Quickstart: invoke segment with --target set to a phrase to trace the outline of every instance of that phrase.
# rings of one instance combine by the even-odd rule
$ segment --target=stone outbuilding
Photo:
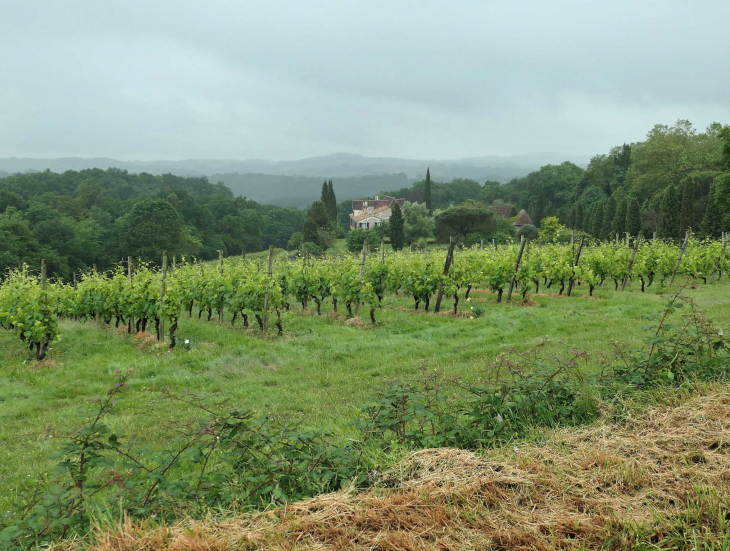
[[[514,223],[514,226],[519,228],[525,225],[533,223],[531,219],[525,210],[521,209]]]

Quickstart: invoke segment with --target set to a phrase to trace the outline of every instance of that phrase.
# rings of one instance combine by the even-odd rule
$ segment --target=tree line
[[[620,145],[593,157],[585,169],[569,162],[547,166],[503,185],[494,181],[480,182],[462,178],[440,183],[426,170],[426,177],[410,186],[380,193],[407,199],[404,208],[394,207],[391,222],[376,230],[348,232],[352,201],[337,202],[331,179],[323,183],[320,199],[304,209],[263,204],[238,196],[222,183],[213,184],[204,177],[182,177],[171,175],[132,174],[120,169],[15,174],[0,178],[0,273],[25,263],[38,267],[41,258],[47,258],[49,273],[64,276],[96,266],[104,271],[128,255],[156,262],[162,249],[173,255],[193,255],[202,259],[215,259],[221,249],[227,256],[262,250],[271,245],[296,251],[305,246],[316,255],[331,247],[337,238],[347,236],[350,249],[359,249],[364,238],[379,247],[381,233],[387,235],[394,247],[420,246],[434,238],[445,242],[453,235],[468,245],[484,241],[506,242],[517,236],[511,219],[496,216],[487,207],[510,204],[512,217],[524,208],[538,227],[547,217],[557,218],[561,224],[603,239],[626,232],[678,239],[690,228],[699,235],[717,237],[730,229],[730,127],[713,122],[704,132],[697,132],[689,121],[680,120],[672,126],[656,125],[643,141]]]
[[[11,175],[0,179],[0,273],[26,263],[37,268],[41,258],[47,259],[49,273],[68,278],[72,273],[95,267],[103,271],[130,255],[148,261],[159,261],[160,251],[167,250],[170,255],[193,255],[202,259],[217,259],[219,249],[228,255],[259,251],[271,245],[286,247],[293,233],[301,231],[306,212],[296,208],[265,205],[234,195],[226,186],[209,182],[205,177],[181,177],[170,175],[131,174],[121,169],[68,171],[62,174],[50,172]]]
[[[451,182],[432,181],[429,170],[425,178],[409,187],[386,192],[397,197],[405,197],[406,201],[423,203],[428,214],[434,214],[433,238],[448,241],[447,229],[469,244],[482,239],[516,237],[514,229],[501,218],[489,222],[488,206],[511,205],[510,215],[515,216],[520,209],[526,209],[535,226],[541,226],[544,218],[556,219],[563,225],[601,239],[624,233],[652,235],[668,239],[680,239],[688,229],[701,236],[720,237],[723,231],[730,231],[730,127],[713,122],[704,132],[697,132],[688,120],[679,120],[673,125],[655,125],[644,141],[616,146],[607,153],[594,156],[585,169],[568,161],[558,165],[546,165],[522,178],[516,178],[503,185],[489,180],[483,184],[467,179],[456,179]],[[341,203],[339,212],[342,220],[347,205]],[[481,206],[480,218],[474,218]],[[406,234],[405,243],[410,244]]]

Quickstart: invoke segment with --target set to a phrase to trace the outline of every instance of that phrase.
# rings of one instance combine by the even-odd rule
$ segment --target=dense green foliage
[[[477,181],[460,179],[445,183],[427,178],[434,212],[472,200],[488,205],[511,204],[513,216],[522,208],[527,210],[534,224],[539,226],[545,217],[555,216],[565,225],[603,239],[627,232],[635,236],[639,230],[650,236],[657,231],[660,237],[680,239],[688,229],[716,238],[730,227],[730,130],[715,122],[699,134],[687,120],[680,120],[673,126],[657,125],[648,133],[645,141],[615,147],[607,154],[595,155],[585,169],[569,162],[545,166],[522,178],[516,178],[503,185],[488,180],[482,187]],[[426,181],[418,181],[412,187],[387,192],[410,201],[426,202]],[[720,223],[701,225],[712,193],[719,214],[712,216]]]
[[[424,203],[428,211],[429,216],[433,216],[433,207],[431,183],[430,168],[428,168],[427,171],[426,178],[424,186]]]
[[[443,242],[448,242],[451,236],[461,240],[470,233],[489,234],[496,229],[495,215],[482,204],[471,201],[466,201],[460,205],[447,208],[439,212],[435,219],[435,232],[438,239]]]
[[[393,250],[398,251],[402,249],[405,243],[404,220],[402,210],[399,203],[395,202],[392,209],[392,213],[388,223],[388,227],[390,235],[390,242]]]
[[[292,234],[302,229],[304,212],[298,209],[267,206],[234,195],[225,185],[211,183],[205,178],[185,178],[169,175],[130,174],[125,171],[92,169],[78,172],[17,174],[0,179],[0,273],[26,263],[36,267],[42,257],[48,260],[49,272],[65,278],[96,265],[100,270],[108,270],[126,256],[141,256],[143,260],[159,261],[161,251],[166,248],[170,254],[194,254],[203,259],[217,258],[219,249],[230,255],[261,250],[269,245],[285,247]]]
[[[434,220],[429,214],[425,203],[410,203],[406,202],[403,209],[404,221],[404,231],[405,243],[409,245],[414,245],[420,241],[424,241],[432,238],[434,234]]]
[[[309,264],[305,255],[301,263],[282,258],[276,261],[271,278],[251,261],[242,265],[235,258],[217,267],[203,264],[185,264],[163,273],[142,265],[135,268],[132,280],[121,267],[107,274],[86,272],[76,286],[54,281],[43,290],[40,280],[25,272],[12,272],[0,286],[0,327],[12,330],[42,358],[46,347],[56,339],[58,318],[96,319],[117,325],[129,322],[129,330],[144,331],[148,323],[154,322],[158,339],[163,339],[161,323],[168,323],[171,349],[176,343],[175,334],[182,311],[192,317],[194,306],[210,320],[214,311],[222,318],[226,313],[234,324],[239,315],[248,327],[248,315],[253,315],[264,332],[269,312],[276,312],[278,332],[282,333],[281,310],[287,309],[291,298],[305,306],[310,299],[316,303],[318,315],[324,301],[330,298],[336,311],[338,301],[345,304],[349,316],[361,305],[370,307],[370,319],[375,324],[375,310],[381,307],[384,295],[403,292],[428,311],[432,298],[440,288],[445,295],[454,299],[454,314],[458,311],[459,289],[486,288],[498,295],[498,303],[514,275],[515,290],[524,297],[543,282],[548,288],[559,285],[561,295],[569,283],[584,284],[592,295],[595,288],[610,279],[618,289],[618,282],[630,277],[640,281],[642,292],[658,278],[661,284],[674,274],[679,245],[662,241],[648,242],[638,249],[634,262],[630,265],[631,250],[623,244],[601,243],[584,247],[581,264],[574,266],[574,247],[556,242],[562,227],[555,216],[544,219],[538,240],[545,244],[524,254],[517,273],[514,268],[519,245],[462,249],[448,274],[443,274],[443,258],[440,254],[398,253],[387,256],[371,255],[363,265],[359,255],[325,258]],[[706,280],[711,276],[730,269],[730,252],[723,242],[689,240],[676,274]],[[372,230],[351,231],[351,250],[361,250],[363,241],[371,240],[371,249],[378,249],[380,235]]]

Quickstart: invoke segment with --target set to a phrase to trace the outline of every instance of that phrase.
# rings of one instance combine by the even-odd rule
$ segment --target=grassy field
[[[525,349],[547,337],[597,355],[606,351],[610,339],[639,344],[644,338],[645,316],[660,310],[665,301],[655,288],[645,295],[630,287],[623,294],[607,288],[597,290],[595,299],[588,299],[579,287],[572,297],[533,295],[531,305],[495,304],[495,295],[476,291],[470,304],[462,300],[460,315],[413,312],[413,301],[395,297],[384,298],[384,309],[376,311],[377,325],[351,326],[342,315],[333,315],[328,301],[321,316],[299,308],[283,316],[285,336],[261,336],[257,331],[211,322],[182,319],[177,338],[191,340],[190,350],[180,346],[171,353],[147,337],[134,337],[96,323],[65,321],[61,323],[61,338],[45,361],[38,363],[9,332],[0,332],[0,511],[6,510],[18,485],[48,471],[59,433],[80,423],[74,411],[84,400],[104,394],[113,383],[115,371],[133,371],[130,387],[110,421],[114,428],[146,437],[154,445],[158,427],[167,420],[183,420],[194,414],[182,405],[156,401],[151,388],[169,386],[172,390],[219,394],[234,404],[249,407],[259,412],[300,417],[306,424],[348,435],[357,404],[365,402],[375,387],[390,378],[413,376],[422,361],[446,374],[472,378],[501,352],[513,347]],[[726,331],[730,330],[730,284],[725,280],[688,291],[710,318]],[[484,309],[484,316],[472,318],[470,308],[478,304]]]
[[[187,551],[191,549],[259,549],[287,551],[295,549],[501,550],[666,550],[670,549],[723,550],[730,548],[730,480],[727,476],[730,456],[724,448],[730,425],[730,388],[726,383],[695,387],[692,397],[676,394],[669,405],[654,407],[617,426],[600,421],[592,426],[548,431],[540,444],[523,443],[482,453],[446,448],[420,450],[406,456],[364,492],[342,490],[259,514],[234,514],[197,520],[185,519],[171,525],[128,522],[98,534],[91,551]]]

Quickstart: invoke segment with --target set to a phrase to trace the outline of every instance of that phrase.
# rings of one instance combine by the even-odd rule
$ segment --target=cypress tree
[[[627,206],[627,198],[617,200],[616,210],[611,227],[611,235],[619,234],[619,236],[622,236],[626,230]]]
[[[584,226],[582,230],[590,234],[592,230],[595,211],[595,207],[588,207],[585,211],[584,220],[583,218]]]
[[[684,183],[681,203],[679,223],[679,231],[680,235],[683,235],[685,231],[691,228],[693,224],[694,194],[694,183],[691,178],[687,178]]]
[[[680,234],[679,217],[680,203],[677,191],[675,186],[671,185],[665,190],[661,205],[658,224],[658,234],[660,238],[674,239],[678,239]]]
[[[393,250],[398,250],[402,249],[405,241],[404,230],[404,219],[401,208],[397,200],[392,207],[392,213],[389,220],[390,240]]]
[[[546,217],[546,203],[542,188],[539,188],[536,199],[531,203],[529,213],[534,225],[539,226],[543,218]]]
[[[636,198],[632,196],[628,201],[625,229],[626,232],[633,236],[637,236],[641,229],[642,220],[641,213],[641,208]]]
[[[704,237],[719,238],[722,232],[722,216],[715,197],[715,189],[713,184],[710,188],[707,205],[705,211],[701,226],[701,232]]]
[[[601,202],[596,206],[594,208],[592,224],[591,233],[594,237],[599,238],[601,237],[603,225],[604,215],[604,204],[605,203]]]
[[[611,238],[612,223],[615,216],[617,206],[615,197],[611,195],[606,203],[604,210],[604,217],[603,217],[601,233],[599,237],[604,240]]]
[[[427,168],[427,172],[424,191],[424,201],[427,208],[430,216],[433,216],[432,196],[431,191],[431,185],[430,168],[431,167]]]
[[[328,192],[330,203],[330,210],[331,216],[333,223],[337,222],[338,215],[337,202],[335,192],[334,192],[332,180],[329,180],[328,188]]]
[[[329,192],[329,191],[326,179],[323,183],[321,194],[321,198],[320,201],[326,205],[330,205]]]
[[[586,213],[582,203],[578,203],[576,223],[577,229],[582,230],[584,229],[584,224]]]

